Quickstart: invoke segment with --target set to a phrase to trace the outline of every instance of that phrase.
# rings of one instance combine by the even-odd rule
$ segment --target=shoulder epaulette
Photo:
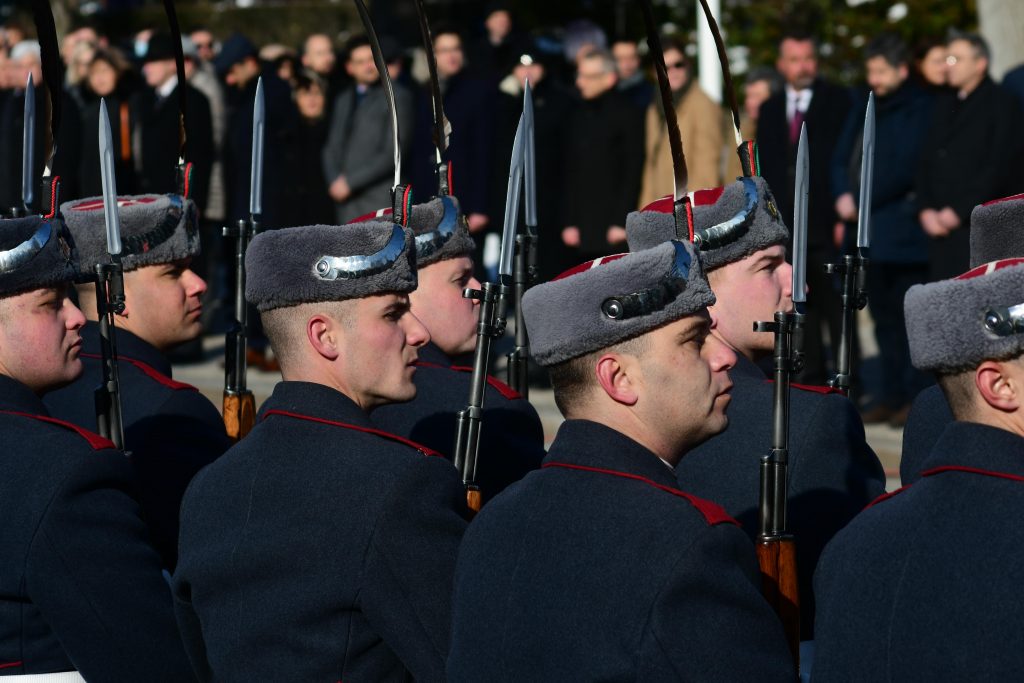
[[[823,385],[814,385],[791,383],[791,388],[803,391],[825,395],[832,394],[837,394],[842,395],[842,391],[835,388]],[[775,379],[769,378],[765,380],[768,384],[773,384]]]
[[[87,441],[91,448],[95,451],[107,449],[116,449],[115,444],[111,441],[100,435],[78,426],[72,423],[48,416],[16,411],[0,410],[0,414],[5,414],[32,419],[46,423],[52,424],[74,432]]]
[[[733,518],[718,504],[685,492],[679,489],[664,485],[642,476],[621,471],[557,462],[549,462],[542,465],[542,469],[556,467],[606,475],[637,481],[688,501],[704,518],[709,525],[716,525],[726,523],[740,526],[738,522]]]
[[[407,446],[429,457],[444,457],[441,453],[406,438],[378,429],[341,422],[272,408],[264,413],[261,420],[265,420],[268,416],[277,415],[322,424],[369,434]]]
[[[495,389],[504,397],[509,400],[514,400],[523,399],[522,395],[507,384],[496,378],[488,374],[487,377],[488,384]],[[433,369],[445,369],[462,373],[471,373],[474,368],[467,366],[448,366],[422,361],[417,361],[415,365]]]

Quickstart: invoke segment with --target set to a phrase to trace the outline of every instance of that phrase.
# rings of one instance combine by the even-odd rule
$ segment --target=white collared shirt
[[[787,121],[792,121],[797,110],[805,114],[809,108],[813,93],[812,88],[807,88],[797,91],[787,84],[785,88],[787,98],[786,101],[786,109]]]

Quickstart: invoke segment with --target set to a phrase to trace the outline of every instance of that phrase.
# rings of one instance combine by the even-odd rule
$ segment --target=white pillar
[[[713,100],[719,104],[722,100],[722,73],[714,38],[711,32],[699,0],[693,0],[696,7],[698,38],[699,82],[703,91]],[[721,0],[708,0],[709,7],[717,22],[721,19]]]

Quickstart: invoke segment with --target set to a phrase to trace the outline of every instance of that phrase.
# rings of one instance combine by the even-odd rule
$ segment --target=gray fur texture
[[[743,259],[762,249],[779,244],[786,244],[789,239],[789,231],[778,210],[770,189],[762,177],[753,177],[758,190],[758,201],[753,221],[739,238],[719,247],[702,249],[700,253],[704,269],[709,272],[717,268]],[[627,240],[631,251],[646,249],[667,240],[685,236],[676,236],[670,200],[660,200],[642,210],[629,213],[626,220]],[[745,201],[744,185],[738,181],[725,186],[721,196],[712,204],[693,206],[695,229],[700,230],[727,221],[743,208]],[[705,191],[698,191],[698,200]]]
[[[262,311],[308,303],[354,299],[387,292],[408,292],[416,289],[417,277],[412,231],[405,229],[405,248],[397,260],[382,272],[351,279],[322,280],[316,273],[316,263],[324,256],[340,257],[372,254],[381,250],[390,240],[394,224],[388,220],[373,220],[339,226],[321,225],[294,227],[262,232],[253,239],[246,254],[246,299]]]
[[[602,305],[606,299],[626,295],[657,286],[673,268],[677,250],[672,242],[663,242],[649,249],[634,252],[529,289],[524,296],[522,304],[533,356],[541,366],[551,366],[610,346],[645,333],[665,324],[693,314],[716,301],[691,243],[680,241],[692,258],[685,288],[662,308],[646,315],[620,320],[611,319],[602,312]]]
[[[7,272],[0,273],[0,296],[9,296],[24,292],[74,281],[79,277],[73,239],[60,219],[44,220],[36,215],[24,218],[0,220],[0,252],[15,248],[33,236],[41,225],[49,224],[53,230],[44,246],[23,264]]]
[[[971,213],[970,228],[970,260],[971,268],[997,260],[1024,256],[1024,194],[996,200],[976,206]]]
[[[179,195],[149,194],[118,197],[122,253],[122,265],[125,272],[144,266],[168,263],[198,254],[200,250],[197,207],[192,200],[186,200]],[[75,240],[83,269],[90,270],[95,264],[109,262],[102,196],[65,202],[61,207],[61,212]]]
[[[906,294],[904,305],[909,344],[913,365],[920,370],[941,371],[954,371],[975,367],[985,359],[1005,358],[1024,350],[1024,333],[997,336],[984,327],[985,311],[991,307],[1009,307],[1024,303],[1024,264],[1009,262],[1014,264],[999,268],[997,263],[975,269],[957,278],[912,287]],[[971,278],[977,271],[990,271]]]
[[[474,254],[475,243],[468,230],[466,219],[456,198],[449,197],[456,210],[456,230],[440,249],[433,250],[417,247],[417,265],[421,268],[440,261]],[[417,237],[436,230],[441,222],[444,210],[442,198],[434,198],[429,201],[412,207],[409,226]]]

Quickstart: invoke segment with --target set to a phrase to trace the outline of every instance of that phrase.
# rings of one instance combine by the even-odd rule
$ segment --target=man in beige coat
[[[721,184],[721,154],[723,149],[722,118],[720,108],[690,78],[689,65],[682,44],[670,38],[663,40],[664,57],[674,100],[689,172],[689,188],[696,189],[716,187]],[[645,157],[640,203],[641,207],[672,193],[672,162],[667,130],[660,100],[656,97],[648,109],[646,118]]]

